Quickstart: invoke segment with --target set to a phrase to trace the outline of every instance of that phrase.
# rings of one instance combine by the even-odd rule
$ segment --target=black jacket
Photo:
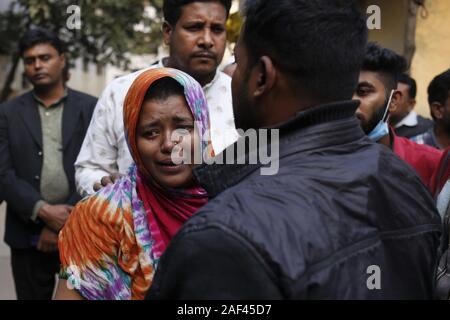
[[[148,298],[215,299],[383,299],[432,298],[433,276],[440,233],[440,221],[431,197],[415,173],[386,147],[373,143],[364,135],[354,114],[358,103],[353,101],[325,105],[300,113],[297,118],[282,126],[280,142],[280,168],[278,174],[271,176],[260,176],[259,165],[221,165],[200,167],[195,174],[212,198],[181,230],[174,238],[161,259]]]
[[[43,162],[42,145],[42,134],[40,118],[37,103],[32,96],[32,92],[27,93],[0,105],[0,184],[1,196],[7,203],[7,212],[5,232],[5,241],[10,247],[18,249],[31,247],[31,236],[38,235],[43,226],[42,222],[35,223],[30,220],[33,208],[37,201],[41,199],[40,192],[40,176]],[[74,179],[74,164],[80,149],[96,103],[96,98],[80,92],[69,89],[64,104],[62,123],[63,155],[63,165],[69,182],[70,194],[65,203],[73,205],[79,201],[80,197],[76,191]]]

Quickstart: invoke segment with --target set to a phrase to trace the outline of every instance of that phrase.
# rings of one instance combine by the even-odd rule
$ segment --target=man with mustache
[[[441,151],[425,145],[421,145],[402,137],[397,136],[392,128],[389,127],[388,122],[390,113],[395,112],[399,104],[402,100],[402,92],[397,89],[398,81],[399,76],[406,70],[406,63],[404,59],[393,51],[381,47],[377,44],[373,43],[369,43],[367,47],[365,58],[359,77],[359,82],[353,98],[362,101],[356,112],[358,118],[365,133],[374,141],[384,145],[391,149],[400,158],[411,166],[421,178],[423,183],[428,187],[430,186],[430,179],[438,166],[441,155]]]
[[[169,46],[170,56],[149,67],[171,67],[184,71],[196,79],[203,87],[209,107],[211,124],[211,133],[214,151],[218,153],[236,140],[237,134],[235,130],[231,96],[231,78],[217,69],[223,57],[226,43],[226,22],[231,5],[231,0],[211,0],[207,1],[185,0],[165,0],[163,7],[165,21],[162,28],[163,32],[164,43]],[[91,194],[102,186],[112,181],[111,177],[117,174],[125,174],[133,161],[127,147],[123,129],[122,110],[123,102],[127,91],[134,79],[145,70],[141,70],[114,80],[107,86],[98,102],[94,115],[76,164],[76,178],[78,190],[84,195]]]
[[[64,224],[72,208],[81,198],[76,190],[74,180],[74,163],[80,149],[96,103],[94,97],[70,89],[65,86],[66,64],[64,44],[54,33],[42,28],[35,28],[26,32],[19,42],[19,51],[24,63],[24,73],[33,85],[33,90],[5,103],[0,106],[0,185],[1,195],[7,203],[7,213],[5,233],[5,242],[11,247],[11,262],[16,291],[18,299],[51,299],[55,282],[55,275],[59,270],[59,261],[57,245],[57,234]]]

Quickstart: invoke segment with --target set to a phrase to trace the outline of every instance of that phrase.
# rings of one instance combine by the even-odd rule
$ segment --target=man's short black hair
[[[398,80],[399,83],[402,83],[408,86],[408,91],[409,97],[410,99],[414,99],[416,98],[417,88],[416,81],[406,73],[403,73],[399,75]]]
[[[434,102],[438,102],[444,106],[449,97],[450,91],[450,68],[448,70],[436,76],[431,82],[428,87],[428,101],[430,106]]]
[[[144,101],[153,100],[159,101],[163,101],[167,100],[170,96],[180,96],[184,97],[184,89],[182,85],[174,79],[169,77],[165,77],[155,81],[150,87],[146,93],[145,98],[144,96]]]
[[[231,7],[232,0],[164,0],[163,9],[164,18],[170,25],[174,26],[179,19],[181,15],[181,11],[182,7],[191,3],[198,2],[218,2],[225,6],[227,18]]]
[[[386,88],[386,91],[389,92],[397,88],[398,80],[401,74],[405,72],[407,67],[406,60],[402,57],[390,49],[384,48],[379,45],[375,43],[369,43],[367,46],[365,58],[363,63],[362,70],[375,72],[379,73],[383,75],[385,80],[383,82]]]
[[[324,102],[350,99],[356,86],[367,40],[367,28],[365,19],[353,1],[331,0],[247,0],[244,6],[244,12],[246,19],[243,29],[243,41],[249,54],[250,64],[255,63],[259,57],[264,55],[269,56],[277,67],[290,76],[293,81],[293,85],[300,85],[310,97],[319,102]]]
[[[25,32],[19,41],[19,53],[21,57],[25,51],[39,44],[49,44],[52,46],[61,54],[65,52],[65,46],[64,44],[55,33],[47,29],[40,27],[36,27]]]

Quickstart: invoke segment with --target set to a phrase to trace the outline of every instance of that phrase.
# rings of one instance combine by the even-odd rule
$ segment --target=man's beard
[[[41,83],[34,83],[30,80],[29,80],[33,87],[33,90],[36,92],[40,93],[44,93],[52,91],[57,86],[59,82],[57,81],[49,83],[39,84]]]
[[[378,108],[377,109],[377,110],[372,117],[366,124],[362,124],[362,128],[366,135],[367,135],[376,127],[378,123],[382,120],[386,110],[389,97],[387,97],[382,106]]]
[[[254,128],[256,121],[255,116],[253,113],[254,108],[250,99],[248,95],[248,86],[247,81],[244,81],[242,86],[240,86],[238,92],[233,93],[233,107],[235,122],[236,129],[240,129],[247,130],[250,128]]]

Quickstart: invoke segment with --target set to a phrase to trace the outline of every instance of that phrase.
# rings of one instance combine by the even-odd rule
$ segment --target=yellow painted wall
[[[416,35],[416,51],[412,63],[411,71],[418,84],[418,91],[416,111],[425,116],[430,117],[427,99],[427,87],[431,80],[438,74],[450,68],[450,0],[426,0],[426,7],[429,14],[427,19],[422,19],[419,14],[417,18]]]
[[[369,41],[377,42],[381,45],[397,52],[398,54],[403,55],[406,29],[406,12],[408,3],[408,0],[365,0],[361,2],[364,11],[366,11],[367,7],[371,5],[376,5],[380,7],[381,13],[381,29],[369,30]]]

